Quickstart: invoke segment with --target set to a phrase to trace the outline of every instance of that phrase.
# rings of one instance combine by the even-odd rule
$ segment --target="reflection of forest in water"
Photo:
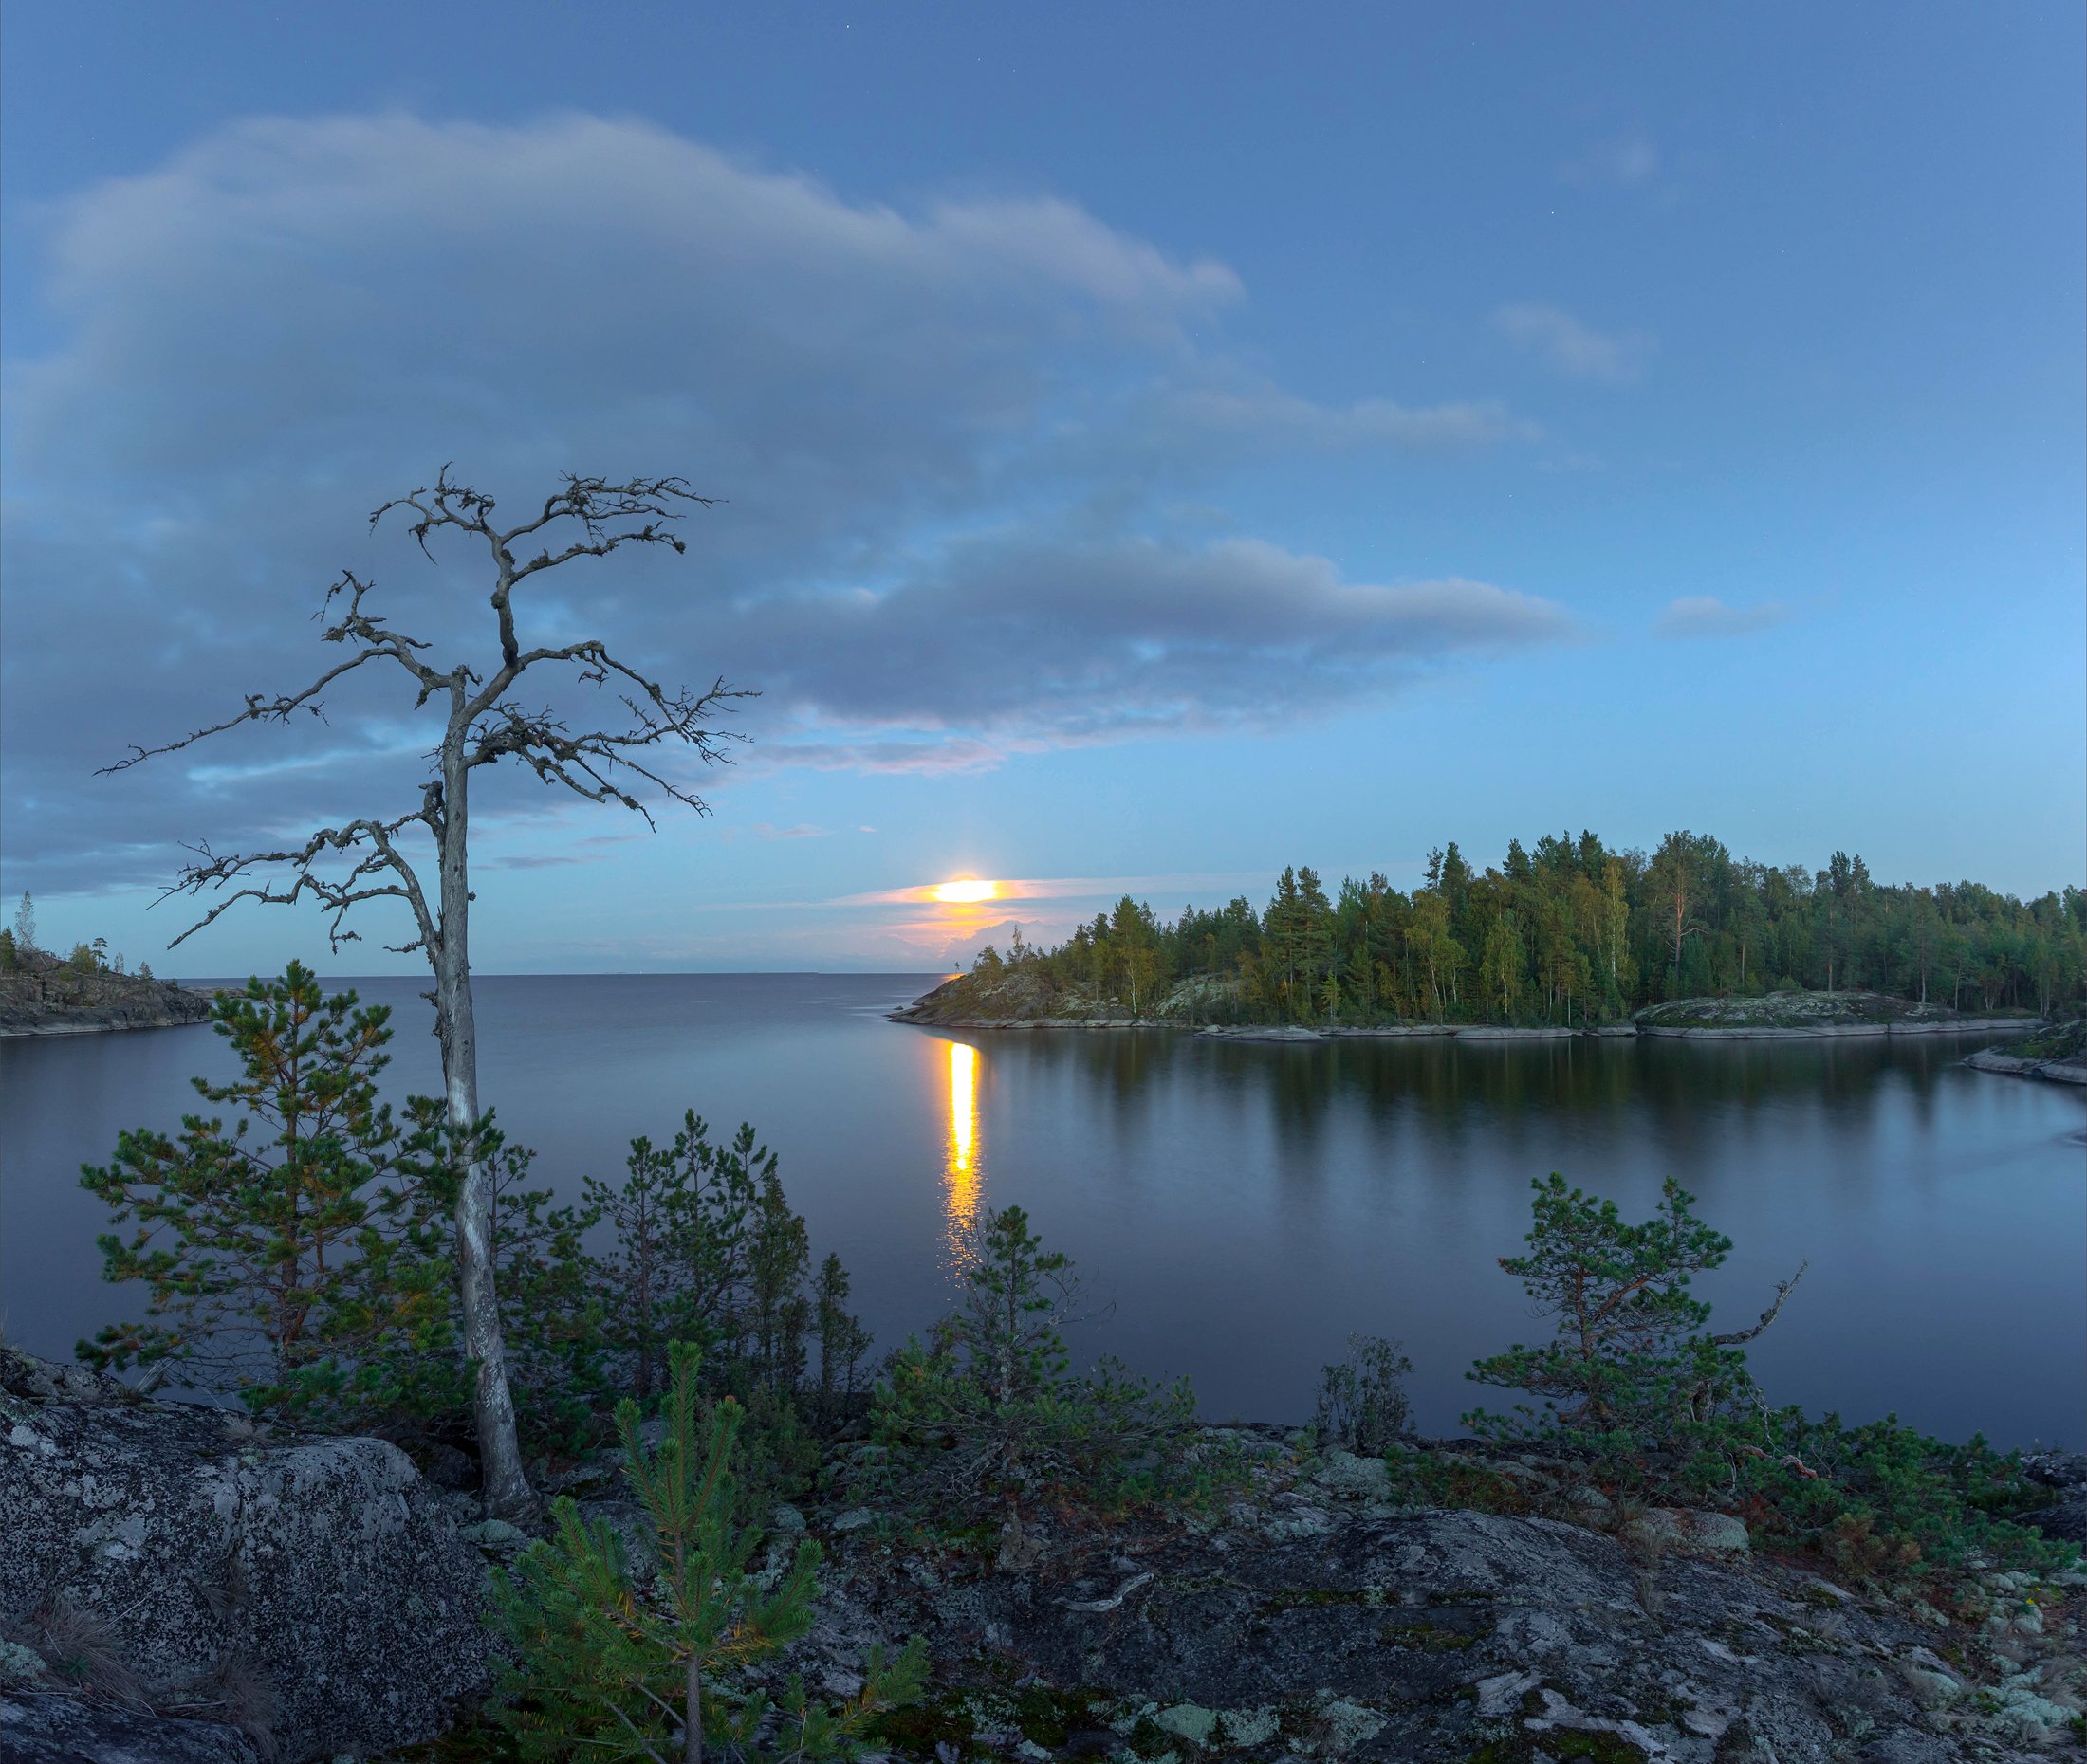
[[[1813,1102],[1833,1116],[1856,1115],[1889,1086],[1929,1105],[1946,1073],[1991,1037],[1854,1038],[1798,1041],[1692,1041],[1620,1038],[1456,1041],[1451,1037],[1289,1044],[1207,1039],[1169,1031],[1035,1031],[976,1038],[988,1057],[1006,1055],[1083,1081],[1083,1088],[1117,1113],[1135,1114],[1144,1099],[1174,1085],[1264,1095],[1285,1133],[1314,1138],[1336,1109],[1359,1103],[1371,1112],[1414,1110],[1450,1129],[1472,1111],[1491,1121],[1530,1111],[1552,1116],[1637,1108],[1659,1117],[1720,1106]]]
[[[1668,1173],[1682,1179],[1736,1251],[1700,1288],[1723,1320],[1750,1321],[1776,1279],[1809,1259],[1806,1285],[1753,1360],[1776,1399],[1902,1416],[1940,1432],[2079,1441],[2083,1433],[2087,1096],[1961,1069],[1969,1037],[1783,1042],[1346,1040],[1304,1045],[1233,1042],[1165,1031],[925,1033],[882,1019],[929,984],[872,976],[653,976],[488,980],[480,1016],[488,1092],[513,1140],[538,1150],[532,1176],[575,1200],[581,1175],[615,1166],[627,1133],[668,1131],[693,1103],[717,1124],[748,1120],[772,1146],[817,1251],[838,1250],[881,1348],[927,1327],[954,1297],[971,1221],[1019,1203],[1047,1244],[1072,1255],[1107,1320],[1079,1333],[1075,1352],[1114,1352],[1152,1374],[1190,1373],[1212,1416],[1298,1417],[1308,1411],[1318,1369],[1355,1329],[1403,1337],[1416,1363],[1413,1392],[1429,1427],[1450,1428],[1475,1396],[1463,1369],[1531,1329],[1525,1298],[1496,1266],[1528,1230],[1528,1182],[1555,1168],[1642,1218]],[[98,1280],[103,1212],[75,1178],[130,1126],[175,1127],[220,1044],[199,1031],[0,1044],[0,1320],[36,1351],[59,1355],[120,1314],[123,1295]],[[402,1034],[391,1074],[402,1091],[434,1083],[432,1043]],[[353,983],[408,1020],[418,988],[402,978]]]
[[[2080,1438],[2084,1103],[2071,1092],[1964,1070],[1963,1056],[1994,1036],[1745,1041],[1604,1038],[1459,1041],[1445,1038],[1264,1044],[1159,1031],[973,1033],[977,1100],[974,1205],[1020,1204],[1119,1301],[1110,1349],[1154,1371],[1192,1370],[1214,1413],[1295,1414],[1310,1374],[1353,1329],[1403,1338],[1415,1362],[1413,1397],[1433,1426],[1449,1426],[1476,1398],[1463,1369],[1530,1329],[1527,1302],[1496,1266],[1528,1230],[1528,1183],[1553,1170],[1642,1218],[1670,1174],[1698,1196],[1700,1216],[1734,1241],[1730,1262],[1699,1283],[1723,1326],[1745,1322],[1801,1261],[1811,1270],[1784,1321],[1749,1351],[1775,1398],[1867,1416],[1892,1407],[1943,1432]]]

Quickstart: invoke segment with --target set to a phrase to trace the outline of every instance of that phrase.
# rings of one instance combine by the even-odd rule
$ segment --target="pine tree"
[[[745,1412],[730,1397],[716,1404],[703,1426],[697,1377],[700,1354],[693,1343],[673,1345],[666,1438],[649,1452],[638,1438],[638,1406],[626,1398],[615,1413],[627,1476],[654,1529],[658,1567],[651,1575],[637,1572],[608,1521],[587,1522],[568,1497],[553,1502],[551,1537],[535,1543],[493,1581],[494,1613],[507,1643],[489,1712],[515,1738],[525,1760],[587,1759],[699,1764],[708,1747],[765,1764],[852,1756],[865,1721],[878,1710],[917,1700],[926,1671],[925,1649],[916,1639],[890,1662],[873,1650],[861,1689],[838,1710],[811,1702],[794,1676],[778,1702],[743,1682],[744,1668],[774,1654],[811,1627],[820,1550],[802,1540],[790,1564],[766,1591],[750,1566],[763,1538],[759,1527],[741,1523],[733,1461]]]
[[[821,1267],[815,1293],[814,1327],[820,1347],[819,1404],[822,1416],[829,1424],[855,1401],[859,1365],[871,1343],[871,1335],[845,1307],[850,1294],[850,1279],[838,1256],[830,1253]]]
[[[112,1208],[112,1222],[129,1230],[101,1237],[106,1280],[140,1280],[148,1290],[145,1319],[108,1326],[79,1351],[93,1365],[115,1369],[161,1363],[197,1386],[238,1390],[250,1408],[323,1415],[402,1400],[398,1380],[432,1377],[453,1363],[443,1176],[451,1152],[433,1104],[416,1098],[413,1130],[402,1130],[376,1095],[390,1032],[384,1007],[360,1008],[352,992],[325,998],[311,971],[293,962],[281,979],[217,996],[212,1019],[240,1059],[240,1075],[228,1084],[193,1080],[203,1099],[246,1112],[229,1133],[221,1117],[185,1116],[179,1140],[146,1130],[122,1132],[110,1166],[83,1168],[82,1184]]]
[[[1066,1255],[1044,1250],[1023,1209],[1013,1205],[983,1222],[961,1306],[936,1327],[928,1347],[913,1340],[896,1354],[875,1397],[877,1438],[920,1468],[940,1493],[966,1505],[1000,1507],[1017,1531],[1023,1496],[1053,1487],[1092,1499],[1119,1479],[1128,1458],[1181,1442],[1193,1421],[1193,1398],[1185,1380],[1168,1388],[1147,1384],[1109,1359],[1085,1375],[1073,1373],[1060,1327],[1078,1304],[1079,1287]]]
[[[1744,1357],[1731,1350],[1766,1329],[1804,1269],[1782,1285],[1774,1304],[1755,1328],[1727,1335],[1705,1335],[1709,1307],[1690,1293],[1691,1277],[1723,1265],[1732,1242],[1692,1215],[1693,1198],[1669,1177],[1656,1214],[1641,1225],[1624,1222],[1615,1203],[1585,1194],[1556,1173],[1535,1184],[1528,1255],[1500,1258],[1500,1267],[1521,1279],[1537,1314],[1558,1318],[1551,1343],[1515,1347],[1477,1362],[1468,1376],[1478,1382],[1525,1390],[1554,1406],[1548,1417],[1524,1412],[1521,1424],[1479,1412],[1466,1417],[1467,1424],[1496,1432],[1554,1425],[1581,1434],[1622,1434],[1664,1443],[1707,1392],[1729,1394],[1745,1389]]]

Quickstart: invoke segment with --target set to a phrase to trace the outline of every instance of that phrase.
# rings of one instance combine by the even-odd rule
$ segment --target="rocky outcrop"
[[[1755,996],[1677,1000],[1640,1009],[1633,1020],[1639,1035],[1718,1039],[1787,1038],[1923,1035],[2007,1031],[2027,1034],[2041,1020],[2027,1012],[1979,1015],[1872,992],[1778,991]]]
[[[1964,1064],[1975,1070],[2075,1085],[2087,1085],[2087,1060],[2077,1057],[2069,1059],[2042,1059],[2012,1056],[2000,1049],[1983,1049],[1967,1057]]]
[[[1953,1620],[1754,1556],[1735,1516],[1660,1510],[1598,1530],[1546,1516],[1407,1508],[1394,1502],[1384,1462],[1338,1454],[1320,1461],[1242,1435],[1260,1461],[1248,1489],[1222,1512],[1185,1525],[1117,1524],[1085,1532],[1031,1528],[1027,1569],[1010,1573],[979,1557],[894,1549],[861,1506],[811,1517],[829,1548],[819,1623],[791,1663],[833,1696],[852,1690],[867,1645],[925,1635],[936,1663],[928,1703],[895,1718],[886,1736],[908,1756],[982,1750],[1011,1755],[1273,1760],[1296,1755],[1413,1764],[1598,1759],[1608,1764],[1953,1764],[2021,1757],[2067,1739],[2086,1679],[2065,1594],[2051,1585],[1996,1587],[1993,1616]],[[1493,1468],[1528,1478],[1530,1466],[1504,1459]]]
[[[2087,1085],[2087,1018],[2055,1023],[2005,1047],[1981,1050],[1964,1062],[1974,1069],[2055,1082]]]
[[[0,972],[0,1038],[89,1033],[129,1029],[181,1026],[209,1020],[212,995],[166,982],[97,968],[83,972],[41,951],[29,951],[13,971]]]
[[[163,1717],[130,1707],[99,1705],[26,1687],[15,1695],[0,1684],[0,1756],[9,1764],[259,1764],[259,1754],[237,1729],[215,1723]]]
[[[205,1715],[235,1724],[286,1762],[396,1749],[441,1732],[457,1701],[483,1694],[487,1654],[482,1562],[400,1451],[379,1440],[272,1438],[231,1412],[141,1400],[113,1381],[0,1350],[0,1623],[12,1648],[72,1664],[68,1683],[94,1700],[171,1717]],[[122,1756],[120,1749],[52,1755]]]
[[[2087,1546],[2087,1453],[2040,1452],[2023,1458],[2023,1469],[2030,1479],[2053,1491],[2052,1505],[2022,1516],[2022,1523],[2036,1526],[2046,1537]]]

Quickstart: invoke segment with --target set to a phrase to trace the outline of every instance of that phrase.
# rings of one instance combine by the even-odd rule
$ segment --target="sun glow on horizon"
[[[931,891],[933,899],[946,904],[975,904],[996,899],[1000,887],[996,881],[970,878],[957,878],[933,886]]]

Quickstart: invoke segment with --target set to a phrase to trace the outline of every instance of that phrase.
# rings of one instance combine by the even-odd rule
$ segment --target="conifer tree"
[[[819,1404],[822,1417],[829,1424],[856,1398],[859,1367],[872,1341],[868,1332],[845,1307],[850,1294],[850,1279],[837,1254],[829,1254],[821,1268],[815,1292],[814,1326],[820,1347]]]
[[[227,1084],[193,1080],[202,1098],[244,1112],[230,1131],[221,1117],[185,1116],[179,1139],[143,1129],[121,1133],[111,1164],[83,1168],[82,1181],[127,1232],[101,1237],[105,1279],[145,1283],[146,1318],[106,1327],[79,1351],[95,1366],[158,1365],[201,1387],[236,1388],[251,1409],[321,1415],[402,1400],[398,1380],[420,1380],[449,1363],[453,1339],[443,1176],[452,1152],[436,1106],[416,1098],[411,1129],[401,1129],[376,1093],[391,1032],[384,1007],[359,1008],[354,993],[324,997],[315,975],[294,961],[281,979],[217,995],[212,1017],[240,1060],[240,1075]]]
[[[1744,1357],[1732,1350],[1768,1328],[1804,1270],[1781,1284],[1773,1304],[1752,1329],[1718,1336],[1703,1333],[1710,1309],[1689,1291],[1692,1276],[1722,1266],[1732,1243],[1692,1214],[1693,1198],[1669,1177],[1655,1216],[1639,1225],[1624,1222],[1615,1202],[1586,1194],[1556,1172],[1534,1185],[1533,1220],[1526,1256],[1500,1258],[1501,1268],[1521,1279],[1537,1314],[1558,1319],[1550,1343],[1519,1345],[1477,1362],[1468,1375],[1474,1381],[1525,1390],[1552,1406],[1545,1415],[1524,1409],[1519,1423],[1477,1412],[1466,1422],[1497,1433],[1559,1426],[1570,1433],[1626,1435],[1663,1442],[1707,1401],[1745,1391]]]
[[[939,1492],[966,1505],[998,1506],[1017,1531],[1023,1498],[1055,1486],[1090,1498],[1104,1492],[1130,1457],[1180,1442],[1193,1422],[1193,1398],[1185,1380],[1171,1387],[1151,1386],[1110,1359],[1084,1375],[1073,1373],[1061,1328],[1079,1304],[1079,1288],[1069,1257],[1044,1250],[1023,1209],[1013,1205],[983,1221],[960,1308],[937,1325],[927,1347],[913,1340],[894,1357],[888,1376],[876,1394],[878,1439],[918,1467]]]
[[[751,1566],[763,1534],[739,1519],[733,1461],[745,1412],[727,1397],[702,1421],[694,1344],[673,1345],[666,1438],[651,1451],[638,1439],[638,1406],[626,1398],[615,1414],[628,1479],[653,1526],[658,1567],[649,1576],[637,1571],[608,1521],[587,1522],[568,1497],[553,1502],[551,1537],[532,1544],[493,1584],[495,1619],[508,1642],[490,1711],[530,1762],[572,1757],[660,1764],[699,1764],[708,1749],[767,1764],[853,1755],[864,1722],[878,1710],[916,1700],[925,1674],[926,1651],[916,1639],[891,1661],[873,1651],[861,1689],[840,1709],[813,1703],[795,1677],[776,1701],[745,1681],[744,1671],[803,1635],[811,1626],[820,1548],[802,1540],[788,1568],[765,1590]]]

